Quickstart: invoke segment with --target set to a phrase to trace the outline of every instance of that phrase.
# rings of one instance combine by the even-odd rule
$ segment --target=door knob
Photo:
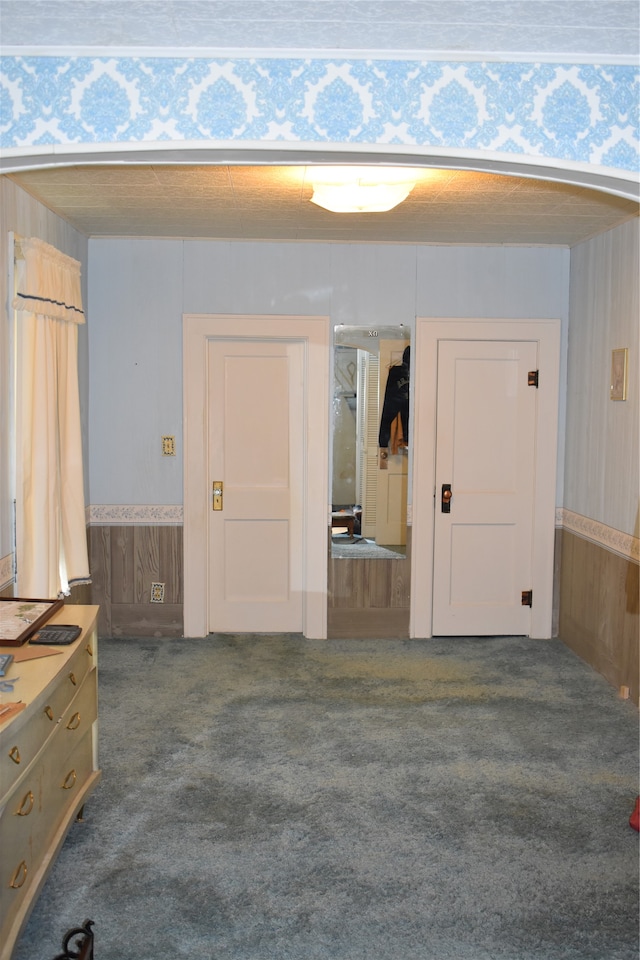
[[[443,484],[441,492],[441,513],[450,513],[450,503],[453,495],[450,484]]]
[[[213,498],[212,509],[215,511],[221,511],[223,508],[223,481],[213,481],[212,487],[213,491]]]

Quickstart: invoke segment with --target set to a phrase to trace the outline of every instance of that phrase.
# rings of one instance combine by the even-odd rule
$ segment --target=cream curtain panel
[[[77,356],[78,325],[85,322],[81,295],[80,264],[43,241],[33,238],[20,241],[16,264],[16,435],[16,522],[17,596],[31,598],[53,598],[69,594],[71,584],[89,581],[86,533]]]

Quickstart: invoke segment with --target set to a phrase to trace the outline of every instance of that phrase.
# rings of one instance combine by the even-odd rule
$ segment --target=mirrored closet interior
[[[401,324],[373,327],[338,325],[334,331],[334,353],[331,548],[331,559],[397,559],[407,554],[407,507],[409,444],[410,330]]]

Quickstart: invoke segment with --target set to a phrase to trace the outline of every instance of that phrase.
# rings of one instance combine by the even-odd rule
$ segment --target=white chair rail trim
[[[556,508],[556,526],[561,527],[583,538],[598,544],[626,558],[640,563],[640,538],[620,531],[596,520],[581,515],[565,508]],[[126,525],[130,524],[147,525],[179,525],[183,523],[183,505],[108,505],[90,505],[87,511],[89,525]],[[0,584],[11,579],[12,556],[0,559]]]
[[[89,525],[96,526],[133,524],[138,525],[179,525],[183,523],[183,505],[114,505],[108,504],[106,505],[90,505],[87,512]]]
[[[640,563],[640,538],[620,531],[596,520],[581,515],[565,508],[558,508],[556,514],[556,525],[584,539],[597,544],[633,562]]]

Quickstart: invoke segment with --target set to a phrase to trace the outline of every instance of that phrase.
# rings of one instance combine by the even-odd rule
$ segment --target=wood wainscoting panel
[[[140,539],[141,532],[134,526],[111,526],[110,531],[111,537],[110,542],[112,603],[132,604],[135,599],[136,575],[134,564],[134,549],[135,541]]]
[[[99,636],[110,637],[111,633],[111,526],[90,526],[88,530],[90,575],[92,580],[91,589],[92,604],[99,604],[98,629]]]
[[[327,633],[328,639],[405,639],[409,638],[410,613],[409,609],[395,608],[329,608]]]
[[[150,525],[129,524],[122,525],[89,526],[89,550],[92,581],[91,602],[100,605],[99,634],[103,636],[156,636],[179,637],[183,636],[183,582],[182,525]],[[164,603],[151,602],[151,583],[164,583]]]
[[[559,638],[579,656],[605,677],[615,688],[628,687],[634,703],[639,703],[640,696],[638,642],[640,622],[639,605],[640,566],[634,561],[621,556],[597,544],[563,529],[559,613]]]
[[[409,527],[406,557],[373,559],[364,558],[348,559],[328,559],[328,607],[327,630],[328,638],[409,638],[411,564]],[[329,552],[331,543],[331,529],[329,529]]]
[[[112,637],[157,637],[178,638],[183,636],[183,604],[157,603],[111,604],[111,611]]]
[[[91,583],[81,583],[70,586],[70,595],[65,598],[65,605],[92,605],[91,597],[92,593]]]

